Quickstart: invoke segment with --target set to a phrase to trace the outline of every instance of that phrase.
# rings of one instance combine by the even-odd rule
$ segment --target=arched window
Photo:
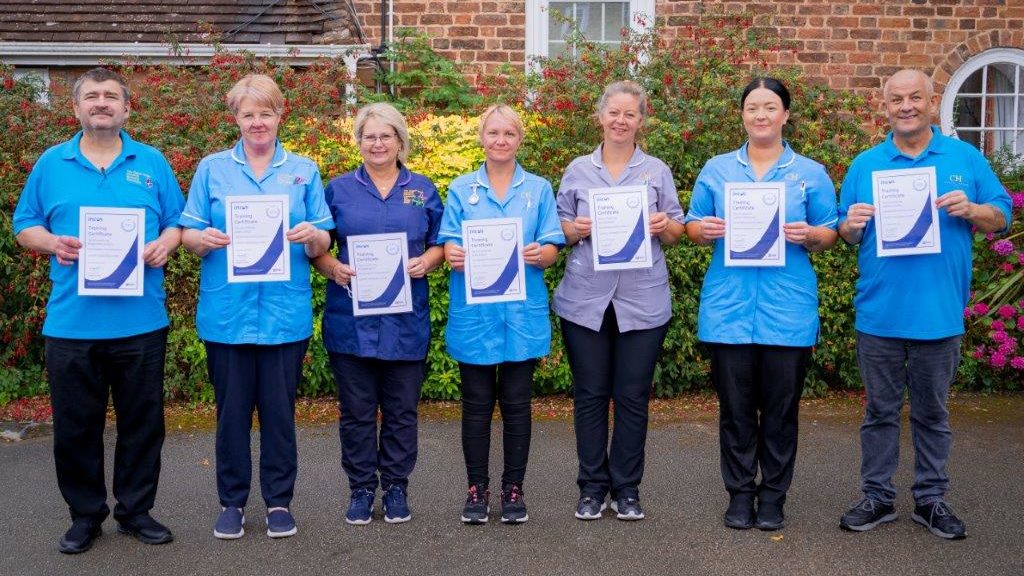
[[[943,132],[973,144],[988,155],[1004,149],[1018,156],[1024,155],[1024,50],[1008,48],[995,48],[983,52],[969,59],[953,75],[948,83],[941,105],[940,116]]]

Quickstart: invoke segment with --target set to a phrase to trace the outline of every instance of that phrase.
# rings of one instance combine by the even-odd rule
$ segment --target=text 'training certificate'
[[[591,234],[593,250],[593,263],[595,271],[647,268],[652,266],[651,239],[648,222],[650,218],[646,186],[624,186],[620,187],[589,189],[588,196],[592,225]]]
[[[785,183],[774,183],[764,182],[750,183],[726,182],[724,188],[726,229],[725,234],[725,267],[756,267],[785,266],[785,241],[783,230],[786,209]]]
[[[526,294],[522,236],[522,221],[519,217],[462,221],[463,247],[466,251],[464,273],[467,304],[475,304],[526,300]]]
[[[347,242],[350,265],[355,269],[356,275],[351,278],[352,289],[353,315],[358,316],[412,312],[412,300],[410,278],[408,271],[408,251],[407,236],[405,232],[394,233],[348,236]]]
[[[78,294],[85,296],[139,296],[143,295],[144,273],[143,255],[145,230],[145,209],[89,207],[81,207],[79,234],[82,244],[78,265]]]
[[[941,247],[938,213],[935,203],[937,194],[936,173],[934,167],[877,171],[872,172],[872,185],[877,256],[882,257],[940,253]]]
[[[290,281],[290,263],[288,242],[285,238],[289,208],[289,199],[287,195],[245,195],[226,197],[226,234],[231,238],[227,248],[228,283]]]

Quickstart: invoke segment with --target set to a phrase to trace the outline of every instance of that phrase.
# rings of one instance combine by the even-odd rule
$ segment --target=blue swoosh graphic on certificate
[[[283,237],[284,233],[282,224],[279,228],[264,255],[255,263],[249,266],[240,267],[234,266],[234,274],[237,276],[266,274],[280,257],[283,251]]]
[[[359,303],[360,308],[385,308],[391,305],[395,299],[401,292],[404,285],[404,275],[401,261],[399,261],[395,274],[389,284],[381,295],[373,300],[367,301],[360,300]]]
[[[743,251],[734,251],[730,250],[730,255],[732,259],[761,259],[768,252],[778,239],[779,235],[779,212],[777,208],[775,215],[772,218],[770,225],[760,240],[755,245],[748,249]]]
[[[622,248],[616,253],[608,256],[598,255],[598,259],[600,264],[622,263],[631,261],[642,244],[644,237],[644,228],[643,213],[641,210],[636,226]]]
[[[512,250],[510,258],[503,271],[492,285],[478,289],[472,289],[472,294],[477,297],[484,296],[495,296],[504,294],[515,278],[518,274],[518,246]]]
[[[118,288],[126,281],[136,268],[138,256],[138,235],[136,235],[127,254],[111,274],[104,278],[95,280],[85,279],[84,284],[85,288]]]
[[[909,248],[916,247],[925,236],[932,224],[932,216],[930,203],[930,197],[928,197],[916,222],[906,235],[901,238],[891,241],[883,241],[883,248]]]

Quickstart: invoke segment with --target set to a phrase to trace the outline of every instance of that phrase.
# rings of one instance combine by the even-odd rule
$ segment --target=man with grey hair
[[[945,500],[949,483],[946,468],[952,442],[946,400],[961,357],[961,338],[964,331],[963,311],[969,301],[973,234],[1006,230],[1011,220],[1011,200],[985,158],[973,146],[942,134],[933,124],[939,99],[928,76],[917,70],[901,70],[888,79],[883,90],[884,106],[892,130],[885,141],[862,153],[853,162],[841,187],[839,235],[848,243],[859,245],[858,265],[860,273],[855,296],[858,365],[867,396],[866,412],[861,428],[861,488],[864,496],[843,514],[839,526],[850,531],[865,531],[896,519],[894,475],[898,465],[900,424],[905,391],[909,391],[915,462],[912,491],[915,505],[911,518],[942,538],[959,539],[966,536],[965,526]],[[884,232],[878,229],[875,181],[889,170],[919,171],[911,174],[934,174],[935,213],[927,200],[901,242],[889,242],[890,224]],[[924,244],[917,237],[934,239],[932,250],[914,250]],[[910,247],[898,256],[887,252],[890,246]],[[927,186],[926,180],[914,181],[915,188]]]
[[[154,148],[134,141],[123,129],[130,112],[130,93],[124,80],[118,73],[99,67],[86,72],[72,87],[73,107],[82,129],[75,137],[44,152],[30,173],[12,218],[18,243],[31,250],[50,256],[50,277],[53,283],[43,330],[47,376],[53,412],[54,452],[58,486],[71,511],[72,527],[59,539],[58,550],[69,555],[86,551],[101,532],[101,525],[108,514],[103,441],[108,395],[112,397],[117,420],[113,489],[118,530],[148,544],[163,544],[174,539],[170,531],[150,516],[156,493],[164,431],[163,408],[163,375],[168,322],[164,305],[163,266],[178,246],[181,234],[177,223],[184,201],[178,182],[163,155]],[[132,242],[122,260],[118,251],[114,270],[97,285],[120,287],[126,278],[135,278],[141,294],[116,293],[116,288],[97,295],[79,287],[81,238],[87,233],[79,227],[83,208],[102,213],[91,226],[95,231],[107,214]],[[142,269],[138,266],[138,235],[143,235]],[[126,215],[124,208],[142,208],[142,218]],[[93,252],[86,245],[86,256],[93,260]]]

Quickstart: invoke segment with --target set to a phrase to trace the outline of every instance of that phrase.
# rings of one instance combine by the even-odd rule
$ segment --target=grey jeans
[[[946,403],[948,392],[961,358],[961,337],[957,336],[936,340],[919,340],[877,337],[857,331],[857,351],[859,371],[867,393],[867,405],[861,429],[862,461],[861,469],[862,489],[866,497],[885,503],[893,504],[897,491],[892,480],[898,466],[901,417],[905,389],[909,390],[910,418],[915,456],[913,495],[916,504],[926,504],[944,498],[949,482],[945,467],[953,444]]]

